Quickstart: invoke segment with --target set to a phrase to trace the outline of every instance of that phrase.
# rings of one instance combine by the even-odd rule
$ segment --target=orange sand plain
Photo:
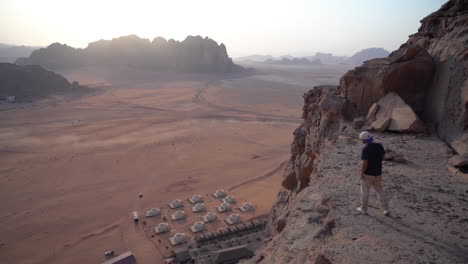
[[[140,225],[133,225],[131,213],[136,210],[142,214],[151,207],[159,207],[176,198],[185,199],[194,194],[207,194],[223,188],[243,201],[252,202],[256,208],[255,216],[268,213],[280,186],[283,162],[289,158],[289,147],[294,129],[299,125],[302,105],[302,94],[311,88],[317,79],[329,78],[329,84],[336,83],[345,69],[329,70],[325,75],[311,67],[305,76],[291,70],[260,69],[254,76],[220,76],[189,74],[155,73],[125,69],[85,68],[62,73],[70,79],[96,87],[95,92],[78,97],[68,98],[51,98],[23,107],[0,111],[0,263],[100,263],[106,260],[102,253],[111,249],[119,253],[129,250],[134,253],[139,263],[161,263],[165,253],[158,248],[157,238],[151,238]],[[298,76],[310,79],[311,86],[287,83]],[[141,200],[137,197],[139,193],[145,194]]]

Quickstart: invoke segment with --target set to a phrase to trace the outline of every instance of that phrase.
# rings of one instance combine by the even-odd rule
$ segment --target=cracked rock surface
[[[273,227],[281,227],[271,232],[270,238],[248,263],[271,263],[466,263],[468,259],[468,177],[456,177],[448,171],[447,164],[452,155],[451,150],[438,138],[427,136],[402,135],[383,133],[375,136],[386,148],[391,148],[406,159],[407,163],[399,163],[392,161],[385,161],[383,167],[383,184],[390,204],[391,216],[383,216],[375,191],[371,191],[369,215],[362,215],[355,210],[359,203],[360,182],[359,178],[360,154],[363,144],[355,137],[358,131],[348,130],[339,134],[336,140],[331,141],[318,158],[316,172],[310,176],[310,185],[283,204],[280,192],[277,208],[278,220],[272,222]]]

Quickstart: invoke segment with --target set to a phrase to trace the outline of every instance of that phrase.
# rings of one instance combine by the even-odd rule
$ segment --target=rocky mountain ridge
[[[333,64],[341,64],[360,65],[365,61],[377,58],[385,57],[389,55],[388,51],[382,48],[368,48],[355,53],[351,56],[336,56],[331,53],[326,53],[318,52],[312,56],[298,57],[294,57],[290,55],[287,55],[276,57],[269,55],[258,55],[258,54],[236,58],[236,60],[241,61],[247,61],[265,63],[271,64],[294,65],[308,65]]]
[[[21,66],[9,63],[0,63],[0,96],[11,96],[15,97],[15,101],[21,102],[46,97],[50,95],[69,92],[87,92],[89,89],[80,85],[76,82],[71,83],[64,77],[58,74],[48,71],[37,65],[33,65]]]
[[[27,65],[36,64],[52,70],[98,65],[107,66],[125,66],[162,71],[207,72],[216,72],[220,73],[241,71],[243,69],[232,62],[227,53],[226,46],[215,41],[207,37],[203,38],[200,36],[189,36],[184,40],[180,42],[172,39],[168,40],[161,37],[157,37],[151,41],[134,35],[124,36],[110,40],[101,40],[90,43],[85,49],[76,49],[65,44],[54,43],[45,48],[34,51],[28,58],[20,58],[15,62],[20,65]]]
[[[322,64],[320,60],[318,59],[311,61],[305,58],[293,58],[291,59],[287,58],[283,58],[280,60],[269,59],[264,62],[264,63],[268,64],[287,65],[301,65],[305,66],[312,65],[320,65]]]
[[[368,61],[343,76],[338,87],[324,86],[316,87],[304,95],[303,124],[295,130],[291,150],[291,157],[285,170],[281,189],[269,217],[268,234],[269,238],[248,263],[306,263],[323,264],[348,263],[466,263],[468,259],[468,246],[466,234],[468,229],[468,178],[466,173],[468,134],[466,122],[468,86],[467,82],[468,0],[450,0],[435,12],[424,19],[418,33],[412,35],[406,43],[387,57]],[[376,102],[391,108],[385,110],[391,118],[407,118],[407,115],[392,115],[403,108],[412,110],[413,120],[420,118],[426,125],[425,131],[430,133],[408,135],[374,132],[378,141],[386,147],[388,158],[384,165],[384,188],[388,193],[391,211],[390,217],[383,215],[376,202],[377,198],[372,198],[370,216],[362,215],[355,210],[359,203],[359,178],[361,142],[357,137],[368,116],[376,116]],[[404,129],[399,132],[421,132],[421,126],[417,125],[417,131]],[[386,104],[379,100],[399,101],[396,105]],[[388,94],[392,99],[384,99]]]
[[[376,58],[380,58],[387,57],[390,53],[386,50],[382,48],[367,48],[356,53],[347,59],[346,62],[352,65],[359,65],[363,63],[365,61],[370,60]]]

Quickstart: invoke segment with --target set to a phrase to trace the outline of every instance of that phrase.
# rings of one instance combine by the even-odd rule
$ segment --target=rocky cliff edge
[[[294,131],[294,138],[291,148],[291,158],[285,170],[282,186],[269,217],[267,241],[247,263],[310,263],[319,264],[344,263],[468,263],[468,178],[467,174],[468,159],[466,155],[467,135],[468,90],[466,78],[467,74],[468,1],[448,1],[441,9],[422,20],[421,28],[404,44],[386,58],[371,60],[344,75],[338,87],[323,86],[316,87],[304,95],[303,124]],[[357,136],[370,115],[375,117],[379,103],[388,107],[388,96],[406,111],[410,108],[414,121],[421,119],[426,125],[425,129],[418,125],[418,130],[404,129],[396,132],[374,132],[376,139],[384,145],[389,157],[384,163],[384,187],[388,196],[392,213],[388,217],[382,214],[377,198],[372,194],[369,215],[362,215],[355,210],[359,203],[360,152],[363,146]],[[394,116],[407,117],[393,114],[401,109],[389,109],[388,127]]]

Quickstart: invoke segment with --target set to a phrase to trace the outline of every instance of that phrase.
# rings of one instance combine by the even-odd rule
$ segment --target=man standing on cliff
[[[360,177],[361,181],[361,206],[356,209],[363,214],[367,214],[369,194],[370,188],[373,187],[377,192],[384,215],[388,215],[389,213],[388,205],[382,186],[382,163],[385,153],[383,146],[379,143],[375,143],[372,136],[366,130],[359,135],[359,137],[366,146],[363,148],[361,158],[363,162],[362,165]]]

